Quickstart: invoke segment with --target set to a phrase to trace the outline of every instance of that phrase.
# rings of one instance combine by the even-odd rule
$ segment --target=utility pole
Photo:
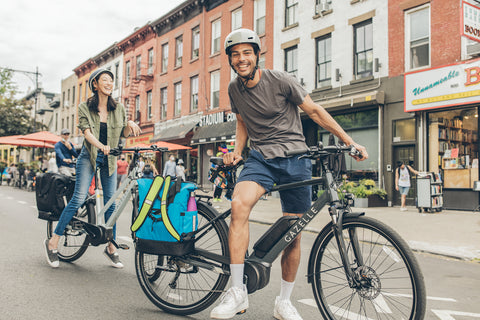
[[[35,72],[21,70],[8,68],[0,68],[11,72],[21,73],[27,75],[28,78],[34,83],[35,87],[35,94],[34,98],[35,100],[34,111],[33,128],[33,132],[36,132],[36,116],[37,112],[38,96],[38,89],[39,91],[38,84],[38,80],[39,76],[42,76],[42,74],[38,72],[38,65]],[[35,76],[35,80],[34,81],[33,76]]]

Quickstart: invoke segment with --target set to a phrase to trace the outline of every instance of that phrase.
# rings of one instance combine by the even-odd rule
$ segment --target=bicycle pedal
[[[236,313],[238,314],[242,314],[246,313],[247,309],[243,309],[245,310],[242,310]]]

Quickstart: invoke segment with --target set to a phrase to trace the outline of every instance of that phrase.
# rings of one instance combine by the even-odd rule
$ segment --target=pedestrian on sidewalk
[[[409,165],[407,165],[402,161],[397,161],[397,168],[395,171],[395,182],[396,190],[400,192],[401,198],[401,206],[400,211],[407,211],[406,202],[406,198],[408,194],[409,190],[411,186],[410,177],[410,172],[418,176],[418,172]]]
[[[176,177],[176,159],[174,155],[172,153],[169,157],[169,159],[165,164],[163,172],[163,177],[169,176]]]
[[[273,70],[258,69],[261,47],[260,39],[254,31],[246,29],[237,29],[226,36],[225,49],[230,65],[238,76],[229,83],[228,90],[232,112],[237,115],[235,146],[234,151],[223,156],[225,165],[236,164],[242,160],[242,153],[248,139],[250,140],[250,154],[238,179],[233,193],[231,222],[229,232],[231,288],[226,292],[219,305],[212,310],[210,316],[216,319],[229,319],[248,308],[248,297],[246,288],[243,282],[245,254],[249,244],[249,216],[253,207],[266,192],[270,192],[274,184],[281,184],[311,179],[311,160],[299,156],[287,157],[285,151],[307,149],[302,129],[299,107],[316,123],[331,132],[347,145],[354,145],[363,156],[360,160],[369,158],[366,149],[354,142],[324,108],[313,102],[308,93],[293,76],[287,73]],[[273,314],[276,319],[291,320],[298,320],[302,318],[290,301],[300,260],[300,235],[284,250],[281,260],[282,274],[280,294],[276,299]],[[306,186],[280,192],[283,215],[300,215],[311,207],[311,186]]]
[[[96,70],[90,75],[88,83],[92,96],[78,106],[78,127],[82,132],[85,138],[77,163],[77,172],[75,188],[71,199],[63,211],[51,238],[46,239],[44,243],[47,261],[51,267],[55,268],[59,266],[58,252],[57,250],[59,241],[71,219],[86,199],[93,176],[98,168],[103,189],[104,204],[106,204],[114,194],[116,190],[116,157],[109,155],[111,148],[117,148],[120,137],[127,137],[131,134],[136,136],[142,131],[134,121],[127,121],[125,109],[121,103],[117,103],[112,97],[114,74],[109,71],[101,68]],[[112,266],[118,268],[124,268],[113,243],[109,242],[105,248],[104,254]],[[105,222],[109,219],[115,208],[114,204],[105,213]],[[116,226],[113,225],[113,240],[116,236]]]
[[[117,190],[120,185],[125,179],[128,173],[128,168],[129,164],[125,159],[125,155],[123,154],[119,157],[121,158],[117,160]]]

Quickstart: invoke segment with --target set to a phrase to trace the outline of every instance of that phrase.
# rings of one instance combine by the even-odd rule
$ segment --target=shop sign
[[[226,120],[227,122],[234,121],[236,120],[236,116],[235,113],[228,113],[225,120],[225,115],[223,111],[221,112],[215,113],[207,115],[201,117],[201,119],[199,123],[199,126],[208,126],[222,123]]]
[[[479,59],[466,63],[462,63],[421,71],[406,73],[404,79],[404,108],[405,112],[410,112],[422,110],[475,103],[480,102],[480,61]]]
[[[138,144],[150,144],[150,142],[153,137],[153,133],[147,133],[149,134],[145,134],[135,137],[130,137],[126,139],[125,146],[127,148],[132,147]]]
[[[475,41],[480,42],[480,8],[468,3],[464,1],[463,4],[462,27],[461,34]]]

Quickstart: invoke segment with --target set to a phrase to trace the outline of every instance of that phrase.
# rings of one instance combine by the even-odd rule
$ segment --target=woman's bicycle
[[[324,174],[319,178],[274,187],[273,191],[286,190],[301,186],[323,184],[326,190],[301,217],[282,217],[256,242],[251,253],[247,253],[245,261],[245,281],[249,294],[268,285],[272,263],[326,205],[331,219],[318,235],[312,247],[308,263],[307,278],[312,287],[316,302],[322,316],[326,319],[406,319],[419,320],[424,318],[426,305],[426,291],[423,276],[417,261],[407,243],[392,229],[381,222],[352,211],[353,195],[339,192],[340,184],[338,174],[329,170],[329,156],[342,153],[359,154],[353,147],[341,146],[321,146],[295,152],[289,155],[300,154],[307,158],[318,159]],[[135,267],[141,287],[150,300],[158,307],[169,313],[184,315],[197,313],[211,306],[224,291],[230,275],[229,269],[228,228],[225,220],[231,213],[231,209],[220,214],[210,204],[211,197],[197,196],[198,228],[195,234],[195,249],[193,253],[183,256],[153,255],[136,251]],[[224,166],[222,158],[212,158],[212,162],[235,179],[236,166]]]
[[[123,152],[133,152],[133,156],[129,174],[112,197],[103,207],[100,203],[100,194],[98,190],[98,173],[95,174],[95,194],[89,195],[71,221],[67,226],[59,242],[58,251],[58,256],[61,261],[71,262],[80,258],[85,252],[89,245],[97,246],[111,242],[118,248],[123,249],[128,249],[128,245],[116,243],[113,237],[113,227],[131,198],[133,207],[132,214],[132,223],[138,213],[138,199],[137,184],[136,180],[142,176],[138,165],[139,153],[143,151],[164,152],[169,149],[153,146],[146,148],[115,148],[110,151],[110,154],[116,156]],[[47,223],[47,235],[49,239],[52,236],[58,221],[49,220]],[[115,209],[110,218],[103,225],[98,222],[103,220],[104,214],[116,201]],[[120,197],[119,202],[115,200]],[[74,177],[71,182],[74,183]]]

